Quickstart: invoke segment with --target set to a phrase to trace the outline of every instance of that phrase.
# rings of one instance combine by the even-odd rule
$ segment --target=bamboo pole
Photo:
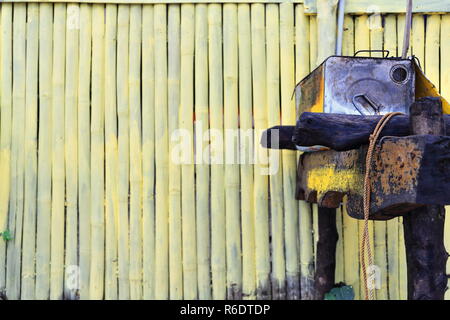
[[[398,218],[387,221],[387,245],[388,281],[389,299],[394,299],[396,300],[400,298],[399,293],[399,249],[399,220]],[[384,34],[384,49],[389,50],[391,56],[396,56],[397,48],[396,15],[388,15],[385,17]],[[415,36],[413,32],[412,38],[414,42]],[[413,45],[413,49],[414,51],[417,45]],[[413,26],[416,23],[413,19]]]
[[[25,152],[26,156],[25,163],[25,199],[23,231],[22,270],[21,299],[30,300],[35,298],[35,278],[36,214],[37,178],[37,117],[38,115],[37,96],[38,60],[39,4],[29,4],[27,15],[27,42],[26,63],[27,67],[26,72],[26,102],[25,137]]]
[[[128,79],[129,73],[128,69],[129,59],[129,28],[130,14],[128,5],[118,5],[117,51],[117,104],[118,126],[118,199],[119,203],[117,223],[118,243],[118,271],[119,299],[124,300],[129,299],[130,295],[129,264],[129,222],[128,214],[129,174],[129,96]]]
[[[282,151],[283,194],[284,212],[285,221],[284,226],[285,236],[284,243],[286,255],[286,263],[287,299],[300,299],[300,275],[299,252],[298,240],[299,238],[299,226],[298,203],[294,196],[295,192],[296,176],[296,152],[288,151]],[[295,100],[292,99],[292,92],[295,85],[295,78],[294,23],[294,5],[285,3],[280,5],[280,58],[281,98],[282,124],[293,124],[296,120],[296,115]],[[304,41],[299,43],[306,46]]]
[[[304,201],[299,201],[299,235],[300,289],[300,296],[302,300],[312,300],[314,275],[313,270],[314,264],[314,260],[312,236],[312,219],[310,205]],[[295,10],[295,19],[296,23],[295,28],[296,42],[296,83],[309,74],[310,68],[310,18],[305,15],[303,5],[296,5]]]
[[[266,53],[265,42],[266,38],[264,26],[264,6],[260,4],[252,4],[251,9],[252,51],[253,98],[254,105],[255,149],[254,192],[255,219],[256,267],[257,299],[268,299],[271,293],[269,276],[270,272],[269,227],[268,198],[268,179],[264,171],[268,169],[263,164],[267,159],[268,154],[266,150],[262,148],[259,142],[261,133],[267,126],[266,75]]]
[[[268,150],[270,162],[271,173],[269,177],[270,187],[270,210],[271,232],[272,238],[271,243],[272,265],[272,298],[278,300],[284,300],[286,297],[286,289],[285,285],[286,279],[286,271],[284,250],[283,187],[283,169],[281,163],[281,150]],[[267,124],[269,127],[281,124],[280,87],[280,26],[278,4],[268,4],[266,8],[267,68]],[[288,118],[291,112],[283,113],[283,121],[285,116]],[[286,108],[282,111],[291,111]]]
[[[93,5],[92,10],[92,20],[93,24],[92,31],[92,80],[91,113],[91,176],[91,257],[90,280],[90,298],[95,300],[104,298],[104,273],[105,267],[104,262],[105,252],[104,247],[105,243],[104,234],[105,230],[104,211],[104,104],[104,67],[103,63],[104,55],[104,5]]]
[[[209,55],[210,113],[211,143],[211,234],[211,263],[212,279],[213,299],[225,299],[226,295],[226,278],[225,267],[226,263],[225,234],[224,173],[223,160],[223,147],[222,143],[223,133],[223,87],[222,64],[222,22],[221,5],[217,4],[209,4],[208,9],[209,51]]]
[[[39,129],[38,146],[38,184],[37,207],[37,226],[36,249],[36,299],[48,299],[50,287],[50,236],[51,214],[51,178],[52,168],[51,155],[52,145],[51,134],[52,130],[51,125],[43,126]],[[39,13],[39,78],[39,123],[52,124],[52,69],[52,58],[53,52],[52,48],[53,30],[53,6],[50,4],[40,4]],[[2,12],[5,7],[2,6]]]
[[[197,299],[197,275],[196,234],[195,203],[195,185],[193,132],[194,90],[193,86],[194,82],[194,48],[195,40],[194,36],[195,26],[195,7],[191,4],[183,4],[181,8],[181,68],[179,126],[186,135],[184,141],[188,141],[184,150],[186,157],[181,166],[182,193],[181,194],[182,218],[182,236],[183,258],[183,295],[184,299]]]
[[[241,182],[241,189],[247,191],[241,193],[242,257],[242,293],[243,299],[256,299],[256,293],[255,252],[255,218],[253,198],[253,133],[252,96],[251,63],[252,65],[251,45],[250,6],[246,4],[240,4],[238,7],[238,39],[239,61],[239,103],[240,125],[241,132],[239,146],[240,144],[240,154],[241,164],[240,168]]]
[[[309,20],[310,22],[310,26],[309,27],[310,33],[309,37],[310,41],[310,71],[314,70],[317,66],[318,58],[318,34],[317,17],[315,16],[311,16]]]
[[[211,246],[210,239],[211,235],[210,230],[209,201],[210,182],[209,151],[205,145],[209,138],[209,130],[208,89],[208,27],[207,20],[208,9],[207,5],[202,4],[196,5],[195,12],[195,115],[195,133],[196,145],[195,164],[195,172],[197,180],[196,187],[196,199],[197,243],[198,298],[204,300],[211,300],[210,254]]]
[[[403,226],[403,219],[401,216],[398,220],[399,224],[399,247],[398,251],[399,261],[399,272],[398,276],[399,280],[399,299],[406,300],[407,298],[407,274],[406,255],[404,235]],[[404,34],[405,18],[405,14],[401,14],[397,16],[397,35],[402,35]],[[399,54],[402,49],[403,41],[403,37],[399,36],[397,38],[397,50]],[[411,52],[409,50],[408,56]],[[411,45],[409,49],[411,51]]]
[[[65,171],[66,181],[65,185],[66,191],[66,213],[65,226],[66,230],[65,239],[66,246],[65,251],[65,270],[64,297],[71,300],[76,299],[76,295],[78,287],[78,275],[76,269],[71,268],[78,268],[78,200],[77,202],[78,194],[78,126],[77,107],[78,101],[79,41],[79,4],[67,4],[66,39],[66,48],[65,111]]]
[[[0,173],[5,180],[0,184],[0,227],[3,231],[7,229],[8,217],[8,205],[10,193],[11,143],[11,134],[12,111],[11,107],[12,101],[12,52],[11,48],[12,44],[12,4],[3,4],[1,8],[0,51],[0,62],[2,67],[0,70],[0,131]],[[0,240],[0,290],[4,291],[6,286],[6,243]]]
[[[329,56],[335,54],[336,44],[336,33],[337,25],[336,12],[337,8],[338,0],[316,0],[317,4],[317,23],[318,43],[319,41],[318,49],[318,53],[317,64],[321,63]]]
[[[117,54],[116,50],[117,46],[117,6],[113,4],[106,6],[105,43],[105,175],[105,262],[105,299],[110,300],[117,300],[118,296],[118,281],[117,276],[118,260],[118,254],[117,250],[118,244],[117,234],[118,200],[117,180],[118,154],[117,127],[117,106],[116,95],[117,89],[116,85],[117,81],[116,76]]]
[[[91,50],[91,21],[92,9],[90,5],[82,4],[80,7],[80,23],[79,62],[78,85],[78,194],[79,216],[79,263],[80,267],[79,272],[80,287],[79,292],[80,299],[89,299],[90,254],[90,215],[91,211],[90,198],[90,88]]]
[[[341,207],[336,209],[336,227],[338,234],[338,240],[336,246],[336,256],[335,279],[335,283],[345,282],[345,276],[344,278],[345,271],[344,266],[345,268],[344,259],[344,248],[343,244],[344,240],[343,233],[344,233],[343,228],[343,216],[345,213]]]
[[[25,77],[26,65],[26,4],[15,4],[13,8],[13,45],[12,68],[13,75],[12,80],[12,148],[11,183],[11,191],[9,209],[9,224],[8,228],[11,233],[13,238],[8,242],[7,249],[6,282],[6,290],[8,299],[15,300],[20,299],[20,285],[21,255],[24,196],[23,197],[24,179],[24,155],[25,129],[23,125],[25,122],[25,99],[26,81]]]
[[[427,17],[427,24],[426,28],[427,32],[425,43],[425,60],[424,64],[427,78],[435,85],[438,90],[440,89],[439,57],[440,33],[441,15],[431,15]]]
[[[142,86],[146,89],[142,91],[142,136],[143,188],[143,263],[144,267],[143,274],[143,299],[154,299],[155,295],[154,291],[155,281],[154,275],[155,271],[155,212],[154,185],[155,171],[154,167],[155,161],[155,94],[154,89],[155,85],[154,62],[154,9],[152,5],[144,5],[143,10],[142,43]]]
[[[169,273],[170,295],[171,299],[183,299],[183,265],[182,238],[181,195],[181,168],[180,163],[171,158],[174,152],[175,144],[171,141],[171,137],[175,134],[179,127],[180,91],[180,63],[181,59],[180,52],[180,5],[170,5],[168,8],[168,112],[169,116],[168,120],[169,142],[169,160],[169,244]]]
[[[412,45],[412,52],[419,60],[422,66],[425,62],[425,19],[424,15],[418,14],[413,14],[412,27],[411,41]]]
[[[167,195],[169,191],[168,184],[168,130],[167,93],[167,70],[166,23],[167,17],[165,5],[155,5],[154,13],[155,15],[155,116],[155,138],[156,142],[155,146],[156,154],[156,207],[156,252],[155,256],[156,262],[155,279],[157,279],[155,287],[155,299],[167,299],[169,296],[168,251],[168,228],[167,224],[168,218],[168,206]]]
[[[226,228],[227,282],[227,298],[238,300],[242,299],[242,270],[241,249],[240,200],[239,193],[240,189],[239,168],[239,141],[237,132],[238,130],[238,37],[237,30],[238,26],[237,15],[237,5],[233,4],[225,4],[223,8],[224,74],[224,101],[225,155],[225,186]]]
[[[380,268],[380,273],[381,287],[376,289],[376,296],[378,300],[388,300],[388,282],[387,257],[386,252],[387,246],[386,241],[387,223],[384,221],[374,221],[374,264]],[[373,50],[383,50],[383,31],[382,18],[380,14],[373,14],[369,17],[370,37],[370,48]],[[370,55],[373,57],[383,57],[383,52],[374,52]]]
[[[141,35],[142,9],[141,5],[130,5],[130,13],[129,76],[128,82],[129,86],[130,102],[129,106],[130,118],[130,195],[130,298],[134,300],[142,299],[142,199],[142,162],[141,139],[141,88]]]

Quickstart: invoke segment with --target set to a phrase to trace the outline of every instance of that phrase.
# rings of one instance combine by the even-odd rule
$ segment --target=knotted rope
[[[373,132],[369,138],[369,145],[366,157],[363,200],[364,216],[364,228],[362,238],[360,251],[361,253],[361,263],[363,271],[363,276],[365,288],[365,300],[374,300],[374,293],[372,285],[369,288],[367,270],[365,260],[367,250],[367,260],[369,267],[373,265],[373,261],[370,243],[368,227],[370,208],[370,195],[371,191],[370,182],[370,171],[372,160],[373,152],[378,138],[385,125],[389,122],[391,118],[397,115],[403,114],[399,112],[392,112],[384,115],[377,124]]]

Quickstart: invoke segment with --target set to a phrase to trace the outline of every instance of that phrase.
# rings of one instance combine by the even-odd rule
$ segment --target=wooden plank
[[[23,220],[24,198],[23,192],[24,186],[25,154],[24,156],[25,129],[23,125],[25,121],[26,59],[26,4],[15,4],[13,8],[13,45],[12,68],[13,75],[12,80],[12,137],[11,188],[10,202],[9,206],[8,227],[13,239],[8,242],[7,249],[6,280],[6,294],[8,299],[15,300],[20,299],[20,290],[21,276],[20,272],[21,266],[22,233]]]
[[[91,109],[91,198],[91,257],[90,280],[90,299],[102,299],[104,296],[104,273],[105,267],[104,263],[105,251],[104,247],[105,243],[104,233],[105,231],[104,208],[104,100],[104,65],[103,61],[104,57],[104,6],[100,4],[92,7],[92,84]]]
[[[129,51],[129,95],[130,101],[129,110],[130,132],[129,136],[130,140],[130,243],[130,299],[137,300],[142,298],[142,197],[142,161],[141,138],[141,77],[141,37],[142,9],[141,5],[130,5],[130,28]]]
[[[143,184],[143,261],[144,268],[143,273],[143,299],[154,299],[155,277],[154,279],[155,265],[155,200],[154,196],[155,160],[155,94],[154,90],[155,86],[154,59],[154,8],[150,5],[143,5],[143,12],[142,41],[142,86],[147,89],[142,91],[142,150]]]
[[[0,186],[0,226],[1,230],[6,230],[8,221],[8,206],[10,193],[11,143],[11,135],[12,111],[11,107],[12,101],[12,13],[12,4],[3,4],[1,9],[0,34],[0,63],[3,66],[0,71],[0,132],[0,172],[5,180]],[[0,286],[1,290],[5,290],[6,284],[6,243],[0,240]]]
[[[167,29],[167,7],[164,5],[155,5],[154,11],[155,21],[155,83],[155,150],[157,150],[155,161],[156,175],[156,219],[155,244],[156,250],[155,257],[156,261],[155,274],[155,299],[167,299],[169,296],[169,261],[168,257],[169,249],[168,209],[169,209],[167,195],[169,191],[168,182],[169,177],[167,165],[169,160],[168,153],[168,120],[167,97],[167,37],[166,33]]]
[[[286,270],[287,292],[287,298],[295,300],[300,299],[300,277],[299,248],[298,244],[299,232],[298,204],[293,196],[295,193],[296,169],[296,152],[288,151],[282,151],[283,196],[284,212],[284,226],[285,236],[284,243],[286,255]],[[295,85],[295,56],[296,54],[294,46],[295,38],[294,32],[295,10],[294,6],[290,4],[282,4],[280,7],[280,67],[281,89],[281,100],[282,124],[290,124],[295,123],[296,117],[295,102],[292,98],[292,92]]]
[[[347,13],[357,14],[370,13],[374,11],[385,13],[405,13],[406,3],[402,1],[397,1],[379,0],[375,1],[371,0],[346,0],[345,11]],[[444,1],[434,0],[415,0],[413,3],[413,12],[426,13],[433,13],[450,12],[450,4]],[[304,0],[306,13],[313,14],[317,12],[317,6],[316,4],[317,0]]]
[[[195,182],[193,126],[194,112],[194,79],[193,75],[194,71],[194,54],[195,40],[194,36],[195,26],[195,7],[191,4],[185,4],[181,6],[181,45],[180,49],[181,57],[181,64],[179,126],[185,136],[184,160],[181,166],[182,193],[181,196],[182,220],[182,237],[183,259],[183,295],[184,299],[197,299],[197,268],[196,235],[195,200]]]
[[[196,192],[197,246],[197,260],[198,276],[198,299],[207,300],[211,299],[211,291],[210,258],[211,242],[209,204],[210,176],[209,157],[209,150],[206,146],[206,143],[209,139],[209,126],[208,83],[208,8],[205,4],[198,4],[195,9],[195,81],[195,128],[196,150],[195,158]]]
[[[388,295],[387,258],[386,254],[387,244],[386,246],[387,228],[387,224],[383,221],[376,221],[374,224],[374,263],[380,268],[380,272],[381,287],[375,291],[377,300],[388,300]],[[383,29],[382,18],[380,14],[373,14],[369,16],[370,40],[370,46],[371,50],[383,50]],[[370,55],[372,56],[379,57],[383,57],[383,52],[375,52]]]
[[[222,16],[220,4],[209,4],[208,9],[209,51],[209,69],[210,117],[211,140],[215,142],[211,145],[211,245],[211,261],[212,281],[213,299],[225,299],[226,295],[226,260],[225,231],[225,215],[223,149],[223,143],[217,139],[222,139],[223,135],[223,76],[222,67],[223,63],[222,58]]]
[[[105,37],[105,242],[105,300],[118,300],[118,281],[117,277],[118,259],[117,247],[118,245],[117,233],[118,201],[117,178],[118,159],[117,122],[117,103],[116,99],[117,85],[116,73],[117,57],[117,6],[113,4],[106,6]]]
[[[25,151],[26,155],[25,164],[24,218],[23,227],[22,271],[21,295],[21,299],[30,300],[35,298],[35,273],[36,219],[37,175],[37,153],[38,99],[37,83],[38,79],[38,64],[39,8],[38,4],[29,4],[27,12],[27,42],[26,63],[27,67],[26,72],[26,106],[25,135]]]
[[[266,94],[260,94],[266,92],[267,88],[266,81],[266,63],[265,44],[266,38],[264,26],[264,6],[260,4],[252,4],[251,9],[252,49],[253,93],[254,108],[255,148],[254,186],[255,225],[256,263],[257,299],[268,299],[271,293],[270,286],[270,266],[269,227],[268,198],[268,178],[264,173],[265,169],[262,163],[267,159],[268,155],[266,150],[262,149],[259,144],[261,131],[267,127],[267,107]]]
[[[242,162],[240,168],[241,188],[248,191],[241,193],[242,259],[242,291],[243,299],[256,299],[255,241],[255,216],[253,198],[253,190],[254,186],[253,181],[254,175],[252,162],[253,152],[253,128],[252,83],[251,78],[252,74],[251,67],[252,62],[251,43],[250,8],[249,4],[240,4],[238,7],[238,27],[239,71],[239,102],[240,124],[241,133],[240,138],[240,149]]]
[[[183,272],[182,223],[181,200],[181,167],[179,161],[170,160],[169,165],[169,273],[170,295],[170,299],[183,299]],[[180,41],[181,20],[180,19],[180,5],[170,5],[168,8],[168,113],[170,116],[168,119],[168,128],[170,137],[176,133],[179,127],[180,97],[180,64],[181,60]],[[169,155],[172,156],[175,148],[175,143],[169,143]]]
[[[225,180],[226,236],[227,274],[227,298],[230,299],[240,300],[242,296],[242,272],[241,249],[240,204],[239,153],[239,143],[237,134],[238,130],[238,35],[237,6],[234,4],[225,4],[223,8],[223,36],[224,46],[223,50],[224,54],[224,110],[225,146],[224,150],[225,158]]]
[[[269,161],[268,165],[270,170],[269,180],[270,192],[270,232],[272,236],[271,244],[272,266],[271,282],[272,288],[272,298],[276,300],[282,300],[286,299],[286,282],[284,246],[283,187],[283,172],[281,164],[281,151],[272,149],[268,151]],[[268,126],[277,125],[281,123],[280,83],[280,27],[279,10],[278,5],[271,4],[266,6],[266,30],[267,62],[267,122]],[[285,116],[289,117],[289,113]]]
[[[77,115],[78,99],[79,47],[79,4],[67,4],[66,37],[66,46],[65,113],[65,163],[66,213],[65,226],[66,230],[65,239],[65,271],[64,294],[65,299],[73,300],[77,298],[79,268],[78,270],[78,196],[78,119]]]
[[[314,273],[313,272],[314,258],[313,254],[312,229],[312,219],[310,205],[304,201],[299,201],[299,233],[300,243],[299,247],[300,275],[300,279],[301,299],[308,300],[312,299]],[[309,74],[310,68],[310,18],[304,15],[304,5],[297,5],[295,8],[296,53],[296,83]]]
[[[129,70],[129,27],[130,17],[129,6],[121,5],[118,8],[117,49],[117,104],[118,126],[118,199],[119,203],[118,214],[118,226],[117,230],[118,234],[118,268],[119,290],[119,299],[123,300],[129,299],[130,293],[129,264],[129,218],[128,214],[129,198],[129,116],[129,88],[128,84]]]
[[[50,290],[50,236],[51,214],[51,179],[52,173],[51,152],[52,148],[51,131],[51,126],[44,126],[39,129],[38,146],[39,151],[38,158],[38,184],[37,207],[37,225],[36,248],[36,299],[48,299]],[[53,6],[50,4],[40,4],[39,13],[40,14],[39,33],[39,123],[51,123],[52,119],[51,115],[52,101],[52,60],[53,52],[52,48],[53,30]]]
[[[90,216],[91,210],[90,197],[90,108],[91,42],[92,37],[91,26],[92,6],[83,3],[80,7],[80,22],[79,63],[78,86],[78,178],[79,232],[79,254],[80,276],[79,293],[80,299],[89,299],[90,260]]]
[[[388,221],[387,222],[387,244],[388,282],[388,289],[389,299],[392,299],[399,300],[399,259],[398,255],[399,241],[399,219],[393,219]],[[384,49],[391,51],[391,56],[396,56],[397,50],[396,16],[392,14],[385,16],[384,35]],[[415,22],[417,28],[417,22],[413,20],[413,26]],[[417,47],[413,44],[413,51]],[[413,43],[415,37],[413,31]]]

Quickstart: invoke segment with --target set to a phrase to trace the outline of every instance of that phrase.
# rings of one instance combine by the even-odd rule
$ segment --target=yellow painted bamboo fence
[[[316,208],[294,199],[296,153],[288,151],[270,151],[270,160],[279,162],[278,172],[269,176],[261,174],[262,164],[195,163],[191,161],[180,164],[170,160],[175,148],[174,133],[178,128],[187,134],[187,156],[190,161],[200,154],[209,159],[218,156],[199,146],[203,136],[205,145],[212,144],[212,130],[220,135],[231,129],[263,129],[273,125],[295,123],[295,107],[291,95],[295,84],[317,65],[317,16],[305,14],[305,5],[299,2],[241,1],[221,3],[128,3],[119,0],[114,3],[80,3],[37,1],[0,3],[0,231],[9,231],[13,239],[0,241],[0,290],[9,299],[263,299],[308,298],[313,277],[317,223]],[[411,50],[419,59],[426,73],[446,97],[450,97],[450,14],[414,14]],[[406,299],[406,269],[401,220],[372,223],[370,227],[376,263],[381,269],[381,288],[375,292],[377,299]],[[393,13],[345,15],[344,54],[349,55],[360,49],[388,49],[396,56],[402,41],[404,15]],[[345,215],[345,205],[338,213],[339,242],[337,248],[336,282],[342,281],[354,287],[357,299],[362,297],[358,245],[362,224]],[[265,153],[259,146],[259,137],[256,133],[248,139],[241,138],[234,144],[240,154]],[[447,224],[446,243],[450,242],[450,228]]]

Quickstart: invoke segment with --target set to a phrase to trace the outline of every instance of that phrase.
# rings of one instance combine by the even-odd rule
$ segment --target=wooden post
[[[336,225],[336,209],[332,209],[319,207],[318,212],[318,224],[319,236],[317,244],[316,261],[316,265],[314,289],[315,292],[314,299],[321,300],[324,298],[325,293],[329,292],[333,288],[335,281],[336,249],[336,247],[338,236]]]
[[[405,215],[403,219],[405,241],[407,260],[408,282],[408,300],[443,300],[447,281],[445,273],[446,262],[448,255],[445,249],[443,240],[444,232],[444,206],[436,205],[427,205],[414,210]],[[445,129],[442,112],[442,105],[439,98],[424,98],[411,105],[410,112],[411,129],[413,134],[420,134],[445,135]]]

